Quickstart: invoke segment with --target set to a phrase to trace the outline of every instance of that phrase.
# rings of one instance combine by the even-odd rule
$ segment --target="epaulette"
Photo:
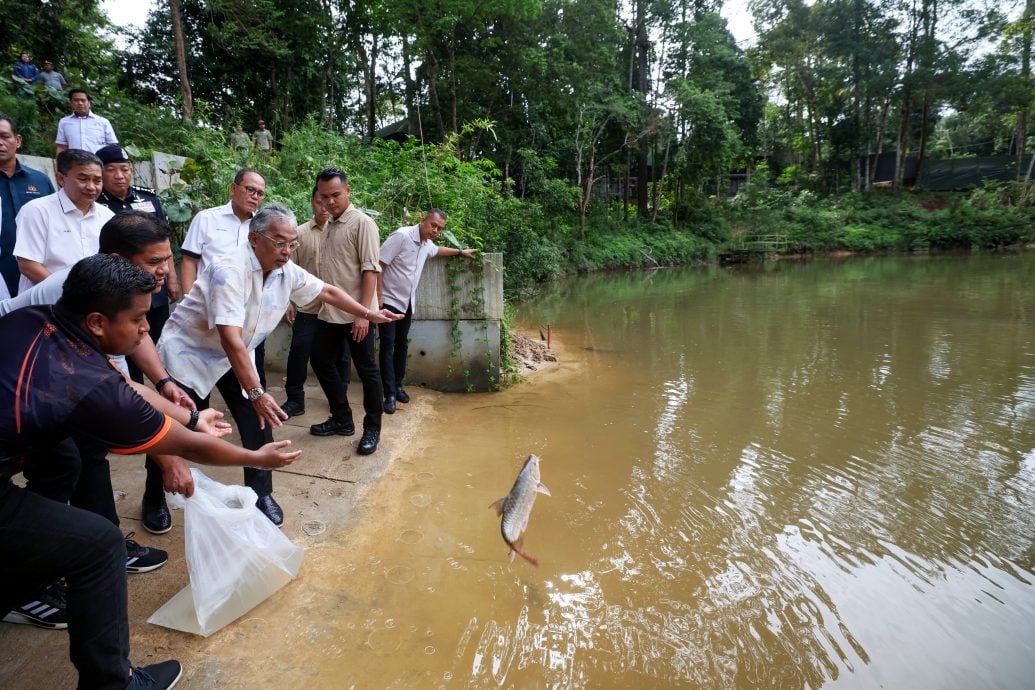
[[[158,191],[155,189],[134,185],[130,185],[130,191],[136,191],[158,196]]]

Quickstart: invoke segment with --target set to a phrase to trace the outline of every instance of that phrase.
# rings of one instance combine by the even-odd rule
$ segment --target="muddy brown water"
[[[306,585],[334,594],[296,657],[312,687],[781,687],[1026,688],[1035,670],[1035,254],[859,259],[735,269],[668,270],[568,280],[520,308],[519,320],[529,334],[550,323],[563,363],[506,392],[444,397],[407,451],[368,497],[366,516],[343,550],[309,550],[310,563],[333,564],[338,573]],[[528,453],[542,457],[542,478],[553,494],[537,498],[524,545],[541,567],[517,560],[508,566],[497,519],[487,506],[508,490]]]

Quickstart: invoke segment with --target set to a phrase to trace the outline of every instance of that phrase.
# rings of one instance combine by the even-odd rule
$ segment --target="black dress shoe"
[[[410,402],[410,397],[407,393],[401,386],[396,387],[396,397],[398,401],[405,404]]]
[[[383,409],[386,414],[394,414],[396,411],[396,399],[394,396],[390,396],[384,399]]]
[[[279,527],[283,524],[284,518],[283,512],[281,508],[271,495],[267,495],[257,498],[256,506],[275,526]]]
[[[350,436],[355,435],[355,427],[352,421],[345,422],[339,421],[331,417],[326,422],[310,426],[310,434],[317,436],[329,436],[333,435]]]
[[[376,450],[379,440],[379,431],[371,430],[365,430],[357,447],[357,453],[361,455],[367,455],[371,454]]]
[[[305,411],[305,407],[304,402],[299,402],[295,400],[287,400],[280,408],[290,417],[304,415]]]
[[[145,497],[142,501],[141,509],[142,519],[142,524],[147,531],[154,534],[163,534],[170,531],[172,525],[171,514],[167,506],[164,496],[156,503],[150,501]]]

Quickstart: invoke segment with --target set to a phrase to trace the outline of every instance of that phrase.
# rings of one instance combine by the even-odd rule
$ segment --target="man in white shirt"
[[[292,301],[303,304],[318,300],[375,323],[384,323],[401,318],[387,311],[372,311],[333,286],[325,283],[289,260],[298,245],[295,214],[281,204],[270,204],[260,209],[251,220],[248,243],[227,254],[212,258],[171,316],[158,343],[159,354],[173,379],[190,395],[199,409],[206,409],[212,388],[218,389],[236,423],[245,449],[258,448],[272,440],[272,429],[281,426],[288,417],[264,389],[251,355],[274,329]],[[257,507],[278,527],[283,521],[283,512],[272,496],[272,475],[271,471],[245,468],[245,483],[258,494]]]
[[[446,225],[446,214],[438,208],[431,208],[418,225],[400,228],[391,234],[381,246],[379,254],[382,271],[377,276],[378,305],[405,316],[399,322],[379,325],[380,346],[379,363],[384,393],[384,412],[392,415],[396,410],[396,402],[409,403],[409,396],[402,387],[408,352],[408,336],[415,304],[417,287],[426,261],[429,257],[462,255],[472,259],[476,250],[436,246],[434,242]]]
[[[81,259],[97,253],[100,228],[115,214],[95,202],[102,189],[102,165],[95,154],[79,149],[70,149],[58,155],[56,177],[61,188],[57,193],[25,203],[16,216],[16,239],[13,252],[22,275],[18,291],[24,290],[41,281],[54,271],[71,266]]]
[[[258,171],[246,168],[238,171],[230,187],[231,197],[227,204],[201,211],[194,217],[182,244],[181,287],[184,295],[188,292],[207,262],[222,254],[231,253],[236,249],[248,244],[249,226],[253,215],[264,199],[266,192],[266,181]]]
[[[59,121],[55,141],[55,155],[59,154],[68,149],[81,149],[93,153],[105,146],[119,143],[112,126],[108,120],[91,112],[91,101],[88,92],[80,88],[69,91],[69,100],[74,112]]]

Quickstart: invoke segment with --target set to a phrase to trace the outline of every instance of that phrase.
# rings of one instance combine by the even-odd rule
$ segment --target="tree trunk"
[[[171,21],[175,45],[177,65],[181,90],[181,119],[188,123],[192,120],[193,106],[192,93],[186,66],[186,53],[179,0],[169,0]]]
[[[1035,0],[1027,0],[1022,20],[1022,58],[1021,75],[1024,88],[1027,96],[1024,100],[1024,104],[1018,113],[1015,130],[1016,134],[1018,161],[1018,167],[1017,178],[1021,178],[1022,163],[1026,148],[1026,132],[1032,93],[1031,74],[1032,21],[1035,14]]]
[[[649,44],[646,26],[646,0],[637,0],[636,7],[636,41],[635,50],[637,58],[637,91],[643,95],[644,105],[648,101],[649,81],[648,77],[649,71],[648,59],[649,49]],[[648,148],[649,142],[647,137],[642,137],[637,148],[638,157],[637,194],[638,215],[642,218],[647,218],[649,213],[648,178]]]

